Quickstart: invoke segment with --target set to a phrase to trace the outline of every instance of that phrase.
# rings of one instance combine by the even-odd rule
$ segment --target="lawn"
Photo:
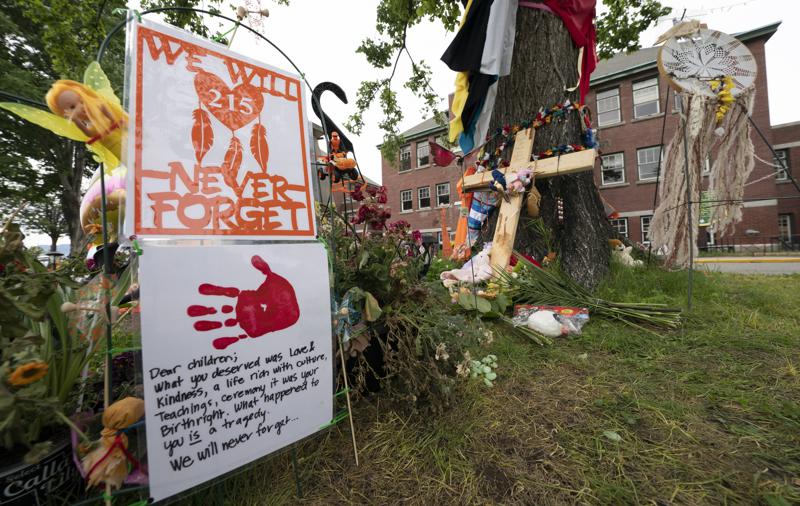
[[[441,417],[397,413],[377,394],[358,402],[353,408],[362,465],[355,467],[347,422],[298,446],[297,454],[303,503],[312,504],[722,504],[790,504],[800,502],[800,276],[770,277],[695,273],[693,311],[686,317],[683,330],[656,336],[616,323],[592,320],[576,338],[557,340],[551,347],[541,347],[513,336],[498,336],[487,351],[498,355],[499,377],[491,389],[474,380],[463,386],[454,405]],[[181,504],[208,504],[211,496],[223,497],[226,505],[292,504],[298,501],[289,453],[282,453],[208,491],[184,500]],[[605,298],[685,304],[686,273],[666,273],[654,269],[636,273],[617,269],[601,291]]]

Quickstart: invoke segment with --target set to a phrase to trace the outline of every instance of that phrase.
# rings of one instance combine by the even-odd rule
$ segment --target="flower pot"
[[[71,443],[67,440],[56,444],[55,449],[36,464],[28,464],[20,463],[0,469],[0,506],[41,506],[48,505],[54,497],[64,497],[77,489],[82,484],[77,470],[71,461]]]

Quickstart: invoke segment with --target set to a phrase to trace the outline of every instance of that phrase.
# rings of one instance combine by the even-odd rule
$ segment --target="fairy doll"
[[[85,143],[97,162],[102,162],[105,171],[106,209],[107,221],[111,228],[110,240],[115,241],[123,217],[125,197],[125,177],[127,170],[120,162],[123,145],[127,135],[128,117],[115,94],[107,77],[97,62],[91,62],[84,74],[84,83],[68,80],[55,81],[46,96],[46,102],[52,113],[33,107],[16,103],[0,103],[0,107],[9,111],[24,119],[47,129],[60,136]],[[88,189],[81,202],[80,215],[82,228],[87,233],[96,237],[95,244],[99,244],[102,218],[101,211],[101,196],[98,171],[93,176]]]
[[[84,83],[67,80],[56,81],[46,95],[46,102],[52,113],[30,106],[14,103],[0,103],[0,107],[9,111],[58,135],[77,141],[84,142],[95,155],[96,160],[103,163],[107,172],[119,166],[123,141],[126,137],[128,117],[115,94],[107,77],[97,62],[92,62],[87,68],[84,74]]]

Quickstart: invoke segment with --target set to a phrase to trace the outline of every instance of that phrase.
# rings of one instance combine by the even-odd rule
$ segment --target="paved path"
[[[775,275],[800,273],[800,257],[700,257],[695,262],[696,269],[704,269],[712,271],[751,274],[770,274]]]

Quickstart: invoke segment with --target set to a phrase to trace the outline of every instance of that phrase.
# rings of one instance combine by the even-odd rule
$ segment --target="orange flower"
[[[36,382],[45,376],[48,371],[48,364],[44,362],[31,362],[18,367],[8,376],[8,383],[13,386],[24,386]]]

